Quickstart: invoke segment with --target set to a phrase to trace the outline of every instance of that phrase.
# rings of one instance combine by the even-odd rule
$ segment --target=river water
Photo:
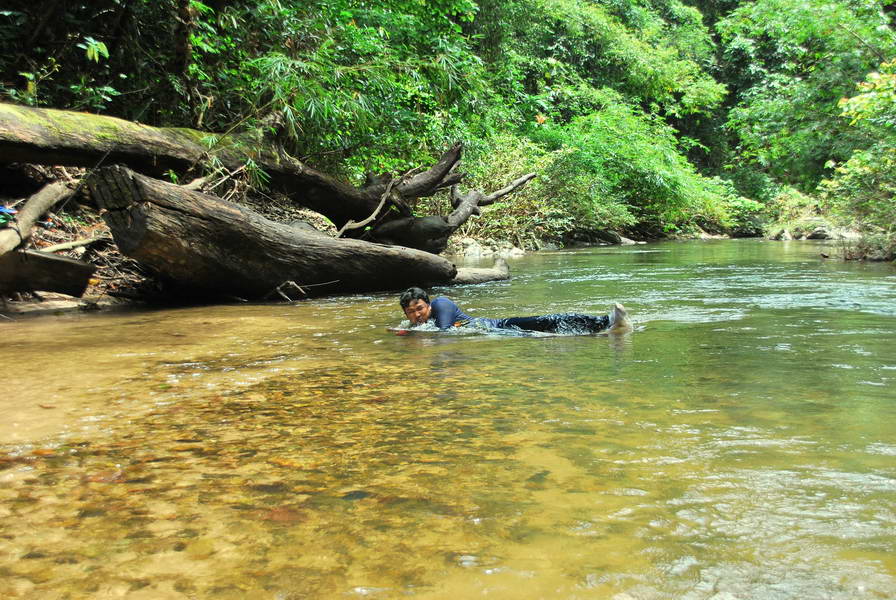
[[[604,313],[615,300],[629,308],[637,329],[627,336],[513,337],[478,335],[393,335],[385,330],[402,319],[394,295],[354,296],[284,305],[247,305],[52,317],[0,324],[7,349],[0,429],[0,597],[169,599],[430,598],[604,598],[616,600],[696,599],[875,599],[896,597],[896,272],[891,265],[849,264],[819,259],[819,245],[735,240],[589,249],[528,255],[513,263],[514,280],[445,290],[474,316],[510,316],[569,311]]]

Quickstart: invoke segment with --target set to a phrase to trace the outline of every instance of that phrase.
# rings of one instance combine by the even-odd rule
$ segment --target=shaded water
[[[279,306],[233,306],[105,315],[58,317],[0,325],[8,351],[0,442],[0,598],[417,598],[810,599],[896,598],[896,271],[890,266],[822,262],[815,245],[731,241],[594,249],[533,255],[513,263],[513,281],[445,290],[474,316],[508,316],[567,311],[603,313],[615,299],[626,304],[640,330],[624,337],[393,336],[384,330],[401,319],[394,296],[350,297]]]

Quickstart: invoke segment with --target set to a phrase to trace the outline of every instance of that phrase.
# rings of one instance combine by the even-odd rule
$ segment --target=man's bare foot
[[[627,312],[623,305],[615,302],[613,311],[609,314],[610,320],[610,324],[608,328],[608,332],[613,333],[620,333],[632,330],[632,325]]]

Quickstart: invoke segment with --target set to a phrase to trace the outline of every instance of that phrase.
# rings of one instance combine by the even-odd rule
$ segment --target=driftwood
[[[322,214],[340,228],[353,221],[357,223],[374,216],[368,228],[348,229],[346,235],[376,242],[396,244],[437,253],[444,250],[449,235],[480,208],[526,184],[535,174],[524,176],[502,190],[489,195],[477,191],[461,194],[457,187],[465,175],[457,170],[463,150],[459,144],[451,148],[430,168],[394,183],[391,175],[368,175],[364,184],[357,187],[314,169],[287,154],[273,137],[263,138],[256,134],[216,135],[185,128],[157,128],[113,118],[68,111],[32,108],[0,103],[0,162],[30,162],[54,165],[89,166],[122,163],[143,174],[160,176],[169,171],[196,176],[202,163],[212,157],[228,170],[241,169],[250,159],[270,176],[269,186],[285,194],[298,204]],[[454,211],[448,216],[414,216],[410,205],[417,199],[451,188]]]
[[[104,217],[120,250],[180,290],[194,296],[262,299],[290,281],[310,296],[352,291],[396,289],[413,285],[436,285],[451,282],[457,274],[455,266],[444,258],[415,249],[376,244],[350,239],[336,239],[323,234],[274,222],[244,207],[133,172],[125,167],[115,166],[98,170],[88,181],[93,196],[104,210]]]
[[[15,292],[47,291],[56,292],[78,297],[82,296],[88,285],[90,278],[97,268],[93,265],[73,259],[31,250],[8,252],[0,256],[0,293],[7,294]]]
[[[15,220],[11,222],[4,228],[0,230],[0,255],[4,254],[19,246],[30,237],[32,228],[42,215],[59,202],[71,196],[72,192],[64,182],[57,182],[46,186],[28,199],[23,207],[16,216]]]
[[[510,279],[510,274],[509,267],[505,259],[499,257],[492,268],[459,268],[456,277],[449,283],[454,284],[478,284],[492,281],[505,280]]]
[[[72,192],[65,182],[57,182],[45,186],[35,194],[29,197],[14,219],[0,230],[0,294],[19,292],[46,291],[56,292],[81,297],[97,267],[88,263],[69,258],[32,250],[13,251],[30,239],[32,229],[42,215],[55,205],[71,196]]]

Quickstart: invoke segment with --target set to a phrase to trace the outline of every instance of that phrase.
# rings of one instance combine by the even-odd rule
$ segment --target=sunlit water
[[[385,330],[402,319],[394,295],[356,296],[286,305],[229,306],[103,315],[62,316],[0,324],[6,347],[0,429],[0,598],[67,598],[190,599],[408,598],[809,599],[896,598],[896,268],[822,261],[814,245],[732,241],[658,244],[530,255],[513,263],[512,281],[444,290],[474,316],[514,316],[567,311],[602,313],[617,299],[629,307],[638,330],[624,337],[395,336]]]

